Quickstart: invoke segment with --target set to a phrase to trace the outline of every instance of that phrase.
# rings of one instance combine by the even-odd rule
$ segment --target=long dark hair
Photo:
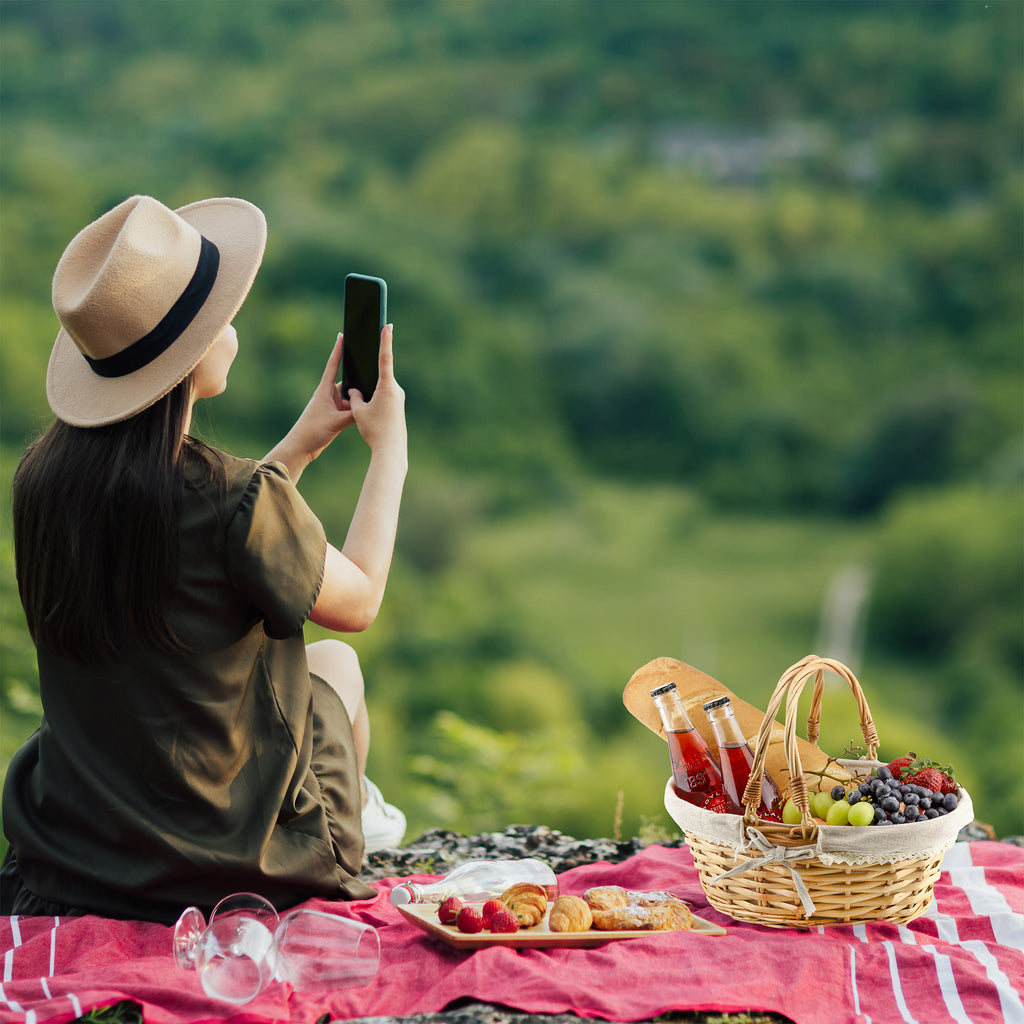
[[[57,420],[26,451],[14,476],[13,495],[15,560],[20,595],[34,642],[62,656],[86,663],[105,663],[116,659],[130,642],[172,652],[187,649],[170,623],[168,601],[177,566],[179,518],[184,485],[181,470],[182,455],[192,444],[184,435],[192,384],[190,375],[164,398],[126,421],[84,429]]]

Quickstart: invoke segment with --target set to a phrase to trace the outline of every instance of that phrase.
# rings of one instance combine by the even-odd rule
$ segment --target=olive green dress
[[[339,696],[323,681],[308,672],[302,628],[322,584],[326,547],[324,531],[280,465],[241,460],[207,449],[205,459],[190,451],[184,461],[186,483],[181,510],[179,568],[171,603],[172,624],[191,652],[182,656],[131,646],[117,664],[97,667],[70,662],[45,649],[38,650],[43,723],[11,760],[3,792],[3,825],[12,849],[4,868],[3,914],[91,914],[172,923],[188,904],[208,910],[223,896],[240,891],[260,892],[280,910],[313,895],[346,899],[370,898],[376,893],[357,877],[363,854],[358,777],[351,724]]]

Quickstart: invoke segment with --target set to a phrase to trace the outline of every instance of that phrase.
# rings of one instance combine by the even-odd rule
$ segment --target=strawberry
[[[901,781],[904,773],[916,759],[916,754],[910,751],[907,756],[898,758],[889,763],[888,767],[894,778]]]
[[[454,925],[459,912],[463,907],[463,902],[457,897],[452,896],[444,900],[440,905],[438,909],[438,916],[441,923],[448,925]]]
[[[924,759],[917,759],[910,765],[907,776],[902,780],[906,783],[923,786],[937,793],[944,794],[954,792],[956,788],[956,783],[952,766],[940,767],[937,762]]]
[[[497,912],[507,909],[505,904],[499,899],[490,899],[482,905],[481,911],[484,927],[488,929],[491,925],[491,920]]]
[[[946,777],[938,769],[930,767],[915,768],[911,765],[902,781],[908,785],[918,785],[936,793],[943,793],[942,787]]]
[[[520,927],[520,922],[514,913],[509,909],[505,908],[494,913],[493,917],[491,918],[490,929],[493,933],[514,933],[518,931]]]
[[[481,913],[476,907],[464,906],[459,911],[456,920],[456,925],[459,931],[466,933],[478,933],[482,931],[483,927],[483,921]]]

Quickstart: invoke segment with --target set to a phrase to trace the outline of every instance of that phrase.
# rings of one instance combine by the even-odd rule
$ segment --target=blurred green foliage
[[[889,755],[912,748],[960,768],[982,818],[1004,832],[1024,832],[1022,327],[1022,10],[1015,1],[849,3],[445,0],[434,2],[6,0],[0,9],[0,438],[5,482],[23,445],[49,419],[42,382],[56,325],[49,303],[49,276],[69,238],[89,220],[136,191],[174,205],[217,194],[244,195],[266,210],[271,234],[263,269],[237,323],[242,345],[228,392],[197,417],[205,437],[239,454],[262,455],[290,426],[320,374],[340,319],[341,279],[353,269],[388,279],[399,378],[407,391],[412,461],[393,577],[379,623],[354,640],[366,669],[374,727],[370,771],[409,815],[411,832],[438,824],[472,831],[529,819],[585,836],[632,830],[659,814],[666,752],[621,709],[620,690],[636,667],[666,653],[699,666],[762,707],[781,672],[820,642],[828,590],[851,564],[870,576],[865,645],[852,651]],[[5,506],[0,583],[3,763],[38,717],[32,652],[17,602]],[[345,536],[366,454],[347,434],[302,479],[302,489],[334,539]],[[822,743],[845,745],[854,716],[838,695],[827,703]]]

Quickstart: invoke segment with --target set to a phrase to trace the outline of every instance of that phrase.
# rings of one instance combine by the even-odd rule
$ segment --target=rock
[[[991,825],[977,821],[973,821],[960,830],[957,841],[969,842],[986,840],[1003,842],[1020,847],[1024,847],[1024,836],[1007,836],[999,839]]]
[[[547,862],[557,874],[574,867],[599,861],[618,863],[638,853],[647,844],[636,838],[623,840],[597,839],[578,840],[545,826],[513,825],[500,832],[492,832],[469,836],[443,829],[430,830],[403,847],[368,853],[360,876],[371,881],[385,878],[424,874],[444,876],[465,861],[472,859],[505,859],[536,857]],[[996,838],[990,827],[975,822],[963,827],[957,841],[991,840]],[[675,848],[685,845],[685,839],[681,836],[673,840],[659,840],[659,845]],[[1024,847],[1024,837],[1012,836],[1001,841]]]
[[[548,863],[557,874],[574,867],[599,861],[618,863],[637,853],[646,845],[637,838],[618,841],[610,839],[577,840],[545,826],[513,825],[500,832],[483,833],[468,837],[456,832],[440,829],[430,830],[405,846],[373,852],[365,858],[361,877],[371,881],[389,877],[400,877],[417,874],[445,875],[467,859],[505,859],[536,857]],[[660,844],[672,847],[685,845],[685,839],[680,838]]]

